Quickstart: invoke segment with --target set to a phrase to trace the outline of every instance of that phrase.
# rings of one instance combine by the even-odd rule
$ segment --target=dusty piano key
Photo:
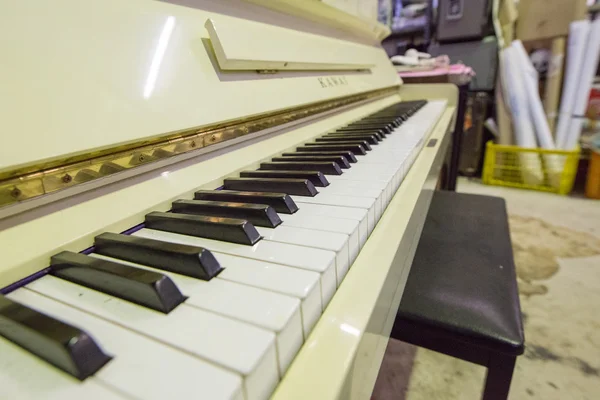
[[[198,246],[189,246],[132,236],[110,233],[104,233],[95,237],[94,246],[97,253],[116,258],[151,266],[204,280],[209,280],[218,274],[222,269],[218,262],[210,251]]]
[[[299,162],[292,161],[270,162],[264,162],[260,164],[260,170],[278,170],[291,171],[295,170],[308,171],[318,171],[323,174],[340,175],[342,172],[339,165],[332,161],[310,161],[306,160]]]
[[[109,294],[119,297],[167,314],[184,301],[184,297],[172,281],[166,275],[125,266],[117,263],[97,259],[83,254],[64,251],[51,258],[51,275]]]
[[[366,140],[359,140],[348,139],[344,140],[341,140],[337,142],[333,143],[329,143],[331,144],[340,145],[355,145],[357,144],[361,146],[367,151],[371,151],[371,147],[369,144]],[[328,143],[310,142],[312,143],[306,143],[303,145],[308,146],[317,146],[325,144],[330,144]]]
[[[224,201],[259,204],[267,204],[274,208],[278,213],[291,214],[295,213],[298,209],[297,206],[288,194],[284,193],[252,192],[225,190],[202,190],[195,192],[194,198],[198,200],[207,200]]]
[[[3,398],[24,400],[28,399],[61,400],[129,400],[133,399],[162,400],[169,398],[186,398],[201,387],[203,396],[209,399],[239,399],[242,394],[242,380],[239,375],[212,364],[93,315],[34,292],[26,288],[20,288],[6,296],[12,300],[69,324],[85,327],[87,331],[105,351],[114,356],[109,363],[83,382],[77,380],[8,341],[0,338],[0,383]],[[164,368],[164,365],[176,365],[178,368]],[[35,385],[30,381],[35,377]]]
[[[243,219],[216,217],[211,217],[195,215],[157,212],[153,212],[145,216],[145,226],[151,229],[159,230],[224,241],[241,244],[252,245],[259,241],[261,237],[253,224]]]
[[[318,171],[296,171],[274,170],[258,170],[254,171],[244,171],[240,172],[240,176],[244,178],[270,178],[293,179],[308,179],[315,187],[325,187],[329,185],[329,182],[322,172]]]
[[[172,203],[172,212],[175,213],[189,214],[244,219],[257,226],[274,227],[279,225],[281,221],[276,211],[268,205],[260,204],[237,203],[216,201],[200,200],[177,200]]]
[[[294,156],[286,156],[276,157],[272,158],[272,161],[279,162],[283,162],[294,161],[298,162],[311,161],[330,161],[334,162],[342,169],[346,169],[350,168],[350,164],[346,158],[340,155],[338,156],[334,155],[328,156],[319,156],[299,155]]]
[[[341,156],[345,158],[348,163],[356,163],[357,160],[353,152],[349,151],[332,151],[310,152],[304,152],[299,151],[295,152],[283,153],[282,156],[310,156],[308,157],[317,156]]]
[[[276,337],[276,346],[279,360],[280,374],[284,374],[294,356],[298,351],[303,342],[303,331],[299,299],[218,278],[206,282],[173,273],[167,273],[187,297],[185,304],[186,306],[213,312],[217,314],[260,327],[274,333]],[[124,262],[133,267],[145,270],[154,271],[152,267],[135,263]],[[123,261],[109,258],[109,260],[119,262]],[[104,259],[106,256],[94,255]]]
[[[41,294],[50,299],[66,304],[72,305],[78,309],[123,327],[132,332],[150,337],[159,342],[164,343],[175,350],[182,351],[198,360],[208,361],[214,365],[226,368],[243,376],[246,399],[264,399],[268,397],[278,382],[279,376],[274,332],[228,317],[187,305],[187,301],[168,314],[163,314],[118,298],[68,282],[50,275],[46,276],[28,284],[25,289]],[[175,364],[167,364],[169,369],[173,369]],[[140,363],[147,362],[145,356]]]
[[[338,144],[340,143],[332,144],[322,144],[314,143],[295,148],[298,152],[312,152],[335,151],[351,151],[355,155],[365,155],[366,151],[362,145],[358,144]]]
[[[155,239],[193,246],[202,246],[209,248],[217,254],[224,253],[249,258],[266,262],[281,264],[310,271],[318,272],[320,276],[321,294],[324,307],[328,304],[335,291],[336,283],[335,252],[284,243],[279,243],[263,240],[252,247],[177,234],[146,229],[141,229],[133,234],[134,236]]]
[[[83,380],[94,374],[107,363],[111,360],[87,333],[77,328],[46,315],[1,295],[0,296],[0,335],[64,371],[79,380]]]
[[[313,183],[307,179],[286,179],[264,178],[228,178],[224,180],[224,189],[231,190],[247,191],[270,192],[281,192],[291,195],[306,196],[313,197],[318,194],[318,192]]]
[[[370,137],[358,136],[334,135],[330,136],[326,135],[315,139],[315,142],[327,142],[325,143],[334,142],[332,143],[339,142],[359,142],[357,143],[365,142],[369,145],[377,145],[379,142],[379,140],[373,136]]]

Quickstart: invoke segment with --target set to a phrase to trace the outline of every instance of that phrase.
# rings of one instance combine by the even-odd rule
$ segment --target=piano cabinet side
[[[450,140],[456,108],[450,104],[429,133],[428,140],[437,139],[435,146],[423,148],[345,279],[272,397],[274,400],[307,399],[338,399],[342,400],[369,399],[377,377],[422,228]],[[452,85],[443,88],[449,97],[453,95]],[[435,98],[443,97],[443,92],[429,92]],[[451,104],[457,104],[453,98],[447,98]],[[403,98],[405,93],[400,89]]]

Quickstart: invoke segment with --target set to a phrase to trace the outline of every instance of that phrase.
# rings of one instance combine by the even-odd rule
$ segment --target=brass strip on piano
[[[238,119],[225,124],[217,124],[200,128],[194,128],[161,137],[150,141],[146,140],[49,162],[11,170],[0,174],[0,207],[6,206],[94,180],[145,164],[193,151],[264,130],[275,127],[363,101],[372,100],[397,92],[399,86],[393,86],[364,93],[352,95],[255,117]]]

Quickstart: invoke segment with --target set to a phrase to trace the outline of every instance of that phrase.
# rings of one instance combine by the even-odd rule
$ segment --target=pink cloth
[[[409,71],[402,71],[397,73],[402,77],[419,77],[436,76],[449,74],[450,75],[467,75],[471,77],[475,75],[475,74],[471,67],[466,66],[463,64],[453,64],[448,67],[444,67],[436,68],[431,70]]]

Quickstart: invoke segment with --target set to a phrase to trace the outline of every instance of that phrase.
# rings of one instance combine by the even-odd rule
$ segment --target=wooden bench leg
[[[496,353],[491,355],[487,368],[488,368],[482,400],[506,400],[508,396],[515,364],[516,357]]]

